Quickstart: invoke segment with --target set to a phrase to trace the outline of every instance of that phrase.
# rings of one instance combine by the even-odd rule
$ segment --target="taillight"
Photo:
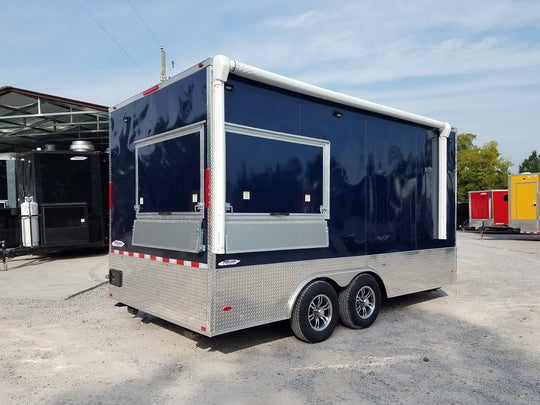
[[[210,204],[210,169],[205,169],[205,204],[206,208],[209,208]]]
[[[112,210],[112,195],[113,183],[111,182],[109,182],[109,209]]]

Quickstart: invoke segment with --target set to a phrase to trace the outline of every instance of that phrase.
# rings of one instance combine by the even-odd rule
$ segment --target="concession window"
[[[226,252],[230,253],[298,249],[328,247],[328,230],[326,221],[329,217],[329,185],[330,145],[329,141],[231,124],[226,124],[226,215],[225,224]]]
[[[135,165],[136,187],[135,203],[136,219],[134,223],[132,244],[134,245],[191,252],[199,252],[204,250],[201,224],[204,216],[204,195],[203,191],[204,177],[204,122],[188,126],[140,140],[135,142]]]

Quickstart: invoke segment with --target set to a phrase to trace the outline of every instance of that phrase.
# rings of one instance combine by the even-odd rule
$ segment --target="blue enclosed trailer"
[[[456,281],[455,132],[449,124],[351,97],[258,69],[217,55],[111,108],[111,238],[109,292],[112,298],[128,306],[157,316],[207,336],[211,336],[289,318],[293,332],[300,339],[313,343],[328,338],[339,320],[353,328],[368,327],[376,318],[383,298],[442,287]]]

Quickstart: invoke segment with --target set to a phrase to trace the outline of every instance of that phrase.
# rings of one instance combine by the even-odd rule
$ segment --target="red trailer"
[[[506,226],[509,222],[508,218],[509,213],[508,202],[508,190],[492,190],[492,210],[493,226]]]
[[[508,225],[508,190],[483,190],[481,191],[473,191],[469,192],[469,228],[490,227],[504,227]]]

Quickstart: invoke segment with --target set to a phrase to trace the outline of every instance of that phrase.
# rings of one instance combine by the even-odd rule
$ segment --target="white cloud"
[[[314,10],[310,10],[299,15],[296,15],[270,19],[267,23],[269,26],[280,29],[303,28],[301,29],[312,28],[316,23],[320,22],[321,15],[318,11]]]

